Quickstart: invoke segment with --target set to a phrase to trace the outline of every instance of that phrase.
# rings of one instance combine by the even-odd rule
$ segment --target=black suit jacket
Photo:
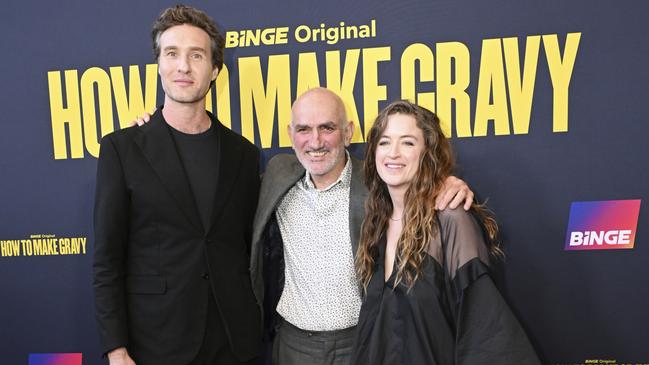
[[[209,287],[211,286],[233,353],[242,361],[258,356],[261,336],[261,317],[259,308],[252,291],[248,267],[252,224],[259,191],[259,150],[243,138],[223,126],[210,114],[219,134],[220,159],[217,190],[210,227],[202,227],[198,210],[170,131],[159,109],[146,126],[123,129],[106,136],[102,140],[98,164],[94,222],[95,227],[94,278],[95,307],[102,347],[105,352],[125,345],[137,364],[186,364],[196,356],[203,339],[205,329]]]

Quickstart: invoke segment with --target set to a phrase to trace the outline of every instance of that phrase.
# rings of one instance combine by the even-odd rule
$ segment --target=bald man
[[[272,342],[272,363],[281,365],[324,364],[349,364],[355,329],[361,304],[361,295],[354,271],[354,259],[358,244],[367,191],[363,184],[362,163],[347,152],[355,126],[347,118],[343,102],[335,93],[323,88],[315,88],[304,93],[293,104],[291,122],[288,129],[295,155],[277,155],[269,162],[262,181],[258,206],[254,221],[251,255],[251,270],[253,289],[259,303],[263,306],[266,343]],[[442,194],[438,206],[443,209],[450,201],[451,208],[462,202],[469,207],[474,195],[461,180],[451,177],[446,183],[446,193]]]

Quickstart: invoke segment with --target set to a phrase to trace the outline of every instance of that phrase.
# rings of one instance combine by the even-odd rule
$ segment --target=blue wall
[[[221,118],[263,148],[265,158],[287,150],[285,136],[286,112],[301,87],[320,85],[332,87],[342,83],[348,109],[361,130],[389,100],[421,93],[417,102],[437,110],[449,129],[458,158],[458,173],[497,214],[502,227],[507,258],[499,269],[499,285],[528,332],[545,364],[585,363],[589,360],[611,360],[618,364],[649,362],[648,274],[649,249],[646,205],[649,177],[647,98],[649,81],[648,9],[645,2],[575,1],[349,1],[309,2],[305,1],[191,2],[214,17],[223,31],[286,28],[286,43],[226,48],[227,78],[223,72],[211,99]],[[0,353],[3,364],[30,364],[29,353],[82,353],[84,364],[101,364],[93,312],[91,266],[93,249],[92,216],[97,142],[101,136],[163,101],[156,76],[151,52],[150,25],[161,10],[174,2],[165,1],[133,2],[120,0],[108,2],[8,2],[0,14],[3,80],[0,86],[0,239],[3,249],[0,259]],[[572,202],[641,199],[634,248],[599,250],[564,250]],[[376,32],[364,38],[297,42],[296,36],[305,37],[309,28],[372,25]],[[515,75],[532,84],[524,96]],[[362,155],[361,133],[352,152]],[[422,59],[412,63],[408,55]]]

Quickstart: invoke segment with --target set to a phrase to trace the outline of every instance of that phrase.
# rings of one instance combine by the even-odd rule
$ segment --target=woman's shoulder
[[[461,227],[474,227],[480,229],[479,225],[471,211],[467,211],[459,207],[455,209],[448,208],[437,212],[441,224],[443,228],[446,227],[453,228],[455,229]]]
[[[447,257],[450,263],[454,263],[453,267],[458,268],[468,261],[474,258],[478,258],[486,264],[488,264],[489,260],[488,248],[484,238],[483,228],[472,212],[457,207],[457,209],[448,209],[438,212],[438,216],[441,230],[440,235],[444,244]]]

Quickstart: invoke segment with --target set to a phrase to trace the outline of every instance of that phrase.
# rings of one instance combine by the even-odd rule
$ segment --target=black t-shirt
[[[203,226],[206,230],[209,226],[214,203],[218,179],[219,163],[220,158],[219,153],[219,142],[215,124],[216,123],[212,123],[209,129],[204,132],[197,134],[187,134],[170,127],[178,152],[195,199]]]
[[[210,226],[217,186],[220,159],[218,134],[216,130],[216,126],[213,121],[210,128],[204,132],[197,134],[187,134],[179,131],[170,126],[169,127],[175,142],[178,153],[193,193],[203,226],[206,232]],[[208,305],[205,331],[202,346],[192,364],[212,363],[223,346],[227,344],[227,338],[218,311],[212,291],[209,288]]]

